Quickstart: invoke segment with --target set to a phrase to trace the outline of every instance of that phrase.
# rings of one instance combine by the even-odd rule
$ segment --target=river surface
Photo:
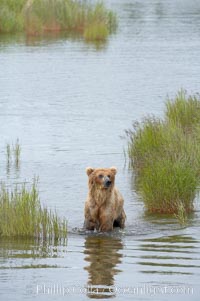
[[[21,35],[0,35],[0,179],[11,185],[25,181],[31,182],[34,176],[39,176],[40,201],[67,218],[69,231],[67,241],[52,244],[47,242],[37,242],[30,240],[0,239],[0,300],[72,300],[105,299],[112,298],[118,300],[199,300],[200,292],[199,284],[200,274],[200,211],[198,202],[186,228],[181,227],[174,218],[147,215],[134,189],[133,176],[125,163],[124,150],[127,142],[120,137],[124,135],[124,130],[131,127],[132,122],[150,114],[162,117],[166,96],[173,97],[182,87],[190,93],[200,92],[200,2],[196,0],[109,0],[106,4],[118,13],[119,25],[117,32],[111,36],[105,45],[88,44],[80,39],[63,36],[53,36],[43,39],[27,39]],[[87,194],[87,177],[85,171],[86,166],[99,167],[109,167],[115,165],[118,169],[116,184],[124,197],[127,216],[126,229],[109,234],[82,233],[84,201]],[[18,137],[22,148],[20,166],[6,166],[6,143],[14,143]]]

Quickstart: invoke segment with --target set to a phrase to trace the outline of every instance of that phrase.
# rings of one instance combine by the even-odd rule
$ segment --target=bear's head
[[[99,189],[107,190],[111,191],[114,186],[115,180],[115,176],[117,172],[117,171],[116,167],[106,168],[93,168],[89,167],[85,169],[88,176],[88,178],[89,188],[94,187],[98,188]]]

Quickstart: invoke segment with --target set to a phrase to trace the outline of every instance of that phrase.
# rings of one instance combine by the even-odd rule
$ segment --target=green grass
[[[5,184],[2,183],[0,187],[0,236],[5,237],[32,237],[44,239],[49,238],[51,239],[66,238],[67,232],[67,224],[66,220],[58,217],[57,213],[47,209],[41,205],[37,188],[35,180],[29,190],[24,183],[20,188],[17,186],[12,190],[6,188]]]
[[[107,9],[102,2],[93,3],[88,1],[68,0],[0,0],[0,33],[15,32],[23,31],[28,35],[38,36],[39,35],[45,35],[46,32],[65,32],[78,34],[87,40],[98,41],[103,41],[107,39],[108,35],[116,30],[117,26],[117,19],[115,14],[111,10]]]
[[[92,40],[101,41],[106,40],[109,34],[116,30],[117,25],[117,21],[116,16],[113,12],[106,9],[102,2],[98,2],[93,8],[88,10],[83,33],[84,38],[89,41],[94,41]]]
[[[13,144],[11,148],[11,145],[8,143],[7,142],[6,148],[6,152],[7,164],[10,165],[13,160],[15,162],[15,166],[18,167],[19,167],[21,151],[21,147],[19,143],[19,140],[17,139],[14,146]]]
[[[135,167],[139,171],[142,167],[147,159],[151,156],[155,156],[159,153],[161,148],[165,142],[165,131],[164,124],[158,119],[150,117],[145,119],[140,123],[136,121],[133,125],[133,129],[126,131],[126,133],[129,139],[128,148],[128,153],[132,167]]]
[[[195,127],[195,126],[200,124],[200,99],[198,95],[191,96],[187,96],[186,92],[182,90],[177,95],[174,101],[172,100],[168,100],[166,104],[166,109],[165,113],[167,121],[177,126],[181,126],[185,133],[191,133]]]
[[[102,23],[95,23],[87,26],[84,31],[84,36],[85,40],[90,41],[95,41],[93,40],[100,41],[106,40],[109,34],[108,30],[106,25]]]
[[[0,33],[20,32],[23,31],[24,27],[24,19],[22,11],[24,6],[26,2],[26,0],[0,0]]]
[[[171,158],[161,158],[153,159],[150,163],[146,164],[138,178],[138,188],[143,199],[146,207],[150,212],[169,213],[177,213],[179,208],[179,203],[183,204],[184,207],[187,212],[191,211],[193,208],[193,200],[195,196],[196,189],[199,181],[190,163],[180,159],[176,160]]]
[[[187,211],[184,205],[180,200],[177,205],[177,213],[174,214],[174,216],[178,219],[179,223],[183,226],[187,225],[188,221],[188,218]]]
[[[196,95],[187,97],[182,91],[175,97],[174,101],[167,101],[165,116],[162,120],[151,117],[146,118],[141,122],[134,123],[132,129],[126,131],[128,138],[128,154],[130,161],[130,166],[134,170],[136,177],[136,186],[138,191],[141,196],[148,211],[152,212],[167,213],[175,213],[177,218],[183,219],[185,212],[193,211],[193,203],[200,181],[200,114],[198,110],[200,102]]]
[[[13,148],[14,155],[15,159],[15,164],[17,168],[19,166],[20,158],[21,151],[21,147],[19,143],[19,142],[18,138],[17,140],[14,147]]]

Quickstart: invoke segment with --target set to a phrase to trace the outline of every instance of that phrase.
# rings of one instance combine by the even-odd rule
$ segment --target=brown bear
[[[124,228],[125,221],[126,217],[123,207],[124,201],[122,196],[118,190],[115,186],[115,176],[118,170],[114,167],[108,168],[93,168],[89,167],[85,170],[88,176],[88,182],[89,190],[87,198],[85,204],[85,217],[84,228],[88,230],[111,231],[115,226],[119,227]]]

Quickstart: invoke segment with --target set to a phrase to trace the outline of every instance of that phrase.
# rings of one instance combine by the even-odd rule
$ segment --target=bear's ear
[[[94,170],[94,168],[88,167],[87,166],[86,171],[87,175],[89,176]]]
[[[117,172],[117,168],[113,166],[110,168],[111,172],[115,173],[114,174],[115,176]]]

